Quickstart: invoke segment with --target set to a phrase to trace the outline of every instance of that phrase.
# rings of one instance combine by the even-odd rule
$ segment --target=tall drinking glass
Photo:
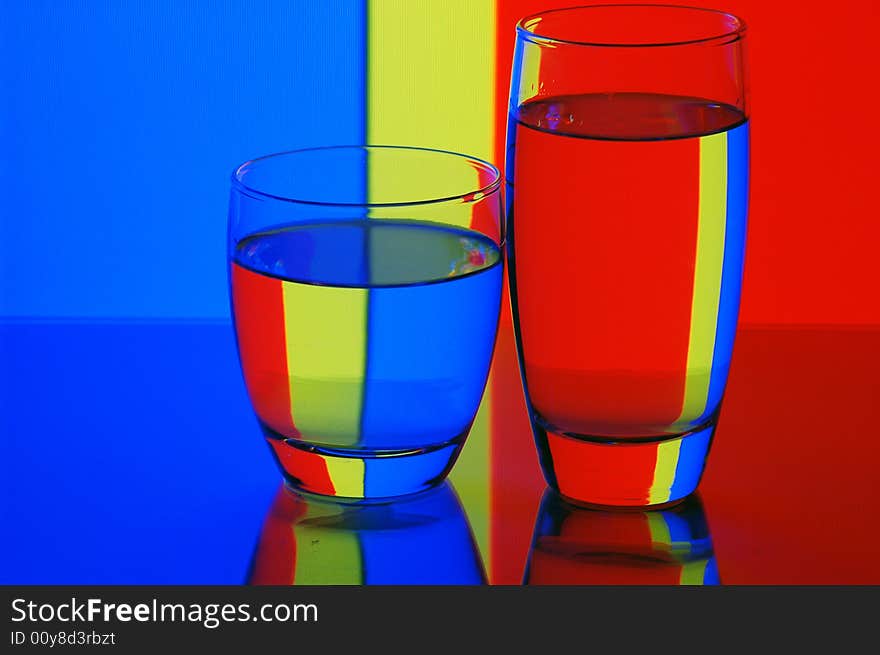
[[[545,477],[565,498],[581,503],[606,506],[656,506],[678,501],[698,487],[715,429],[728,374],[737,322],[746,231],[749,160],[749,134],[744,22],[719,11],[674,6],[608,5],[555,10],[527,17],[518,23],[510,102],[507,160],[510,276],[520,365],[534,433]]]
[[[354,499],[396,497],[438,484],[446,477],[464,443],[484,391],[496,336],[502,279],[500,173],[488,163],[454,153],[404,147],[354,146],[300,150],[265,157],[242,164],[233,174],[229,221],[230,294],[240,359],[247,390],[259,423],[287,483],[300,491]]]

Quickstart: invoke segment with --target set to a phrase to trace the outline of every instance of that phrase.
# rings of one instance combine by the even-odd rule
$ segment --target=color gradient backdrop
[[[571,0],[332,0],[320,2],[193,2],[95,3],[38,1],[5,5],[0,31],[0,88],[5,89],[0,111],[0,175],[7,183],[0,224],[0,316],[193,318],[228,321],[225,261],[225,216],[229,171],[243,160],[270,152],[313,145],[363,142],[417,145],[465,152],[501,164],[515,20],[529,13],[574,4]],[[848,0],[822,5],[752,0],[704,1],[703,5],[735,12],[749,23],[752,108],[752,190],[741,324],[880,325],[875,252],[880,234],[874,195],[878,133],[874,128],[878,91],[865,72],[877,57],[874,35],[879,6],[871,0]],[[525,425],[509,315],[506,305],[490,384],[470,440],[452,476],[484,554],[509,539],[529,540],[502,518],[520,501],[515,486],[502,498],[492,496],[489,469],[523,467],[523,498],[535,484],[534,450]],[[520,572],[489,569],[492,580],[511,580]],[[491,503],[497,515],[491,534],[487,517]]]

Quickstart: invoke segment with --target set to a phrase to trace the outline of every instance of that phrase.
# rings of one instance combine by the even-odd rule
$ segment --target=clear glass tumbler
[[[288,484],[301,491],[354,499],[394,497],[434,486],[446,477],[465,441],[483,394],[495,342],[502,282],[500,173],[490,164],[464,155],[427,149],[384,146],[352,146],[300,150],[263,157],[243,164],[233,173],[229,221],[230,294],[240,359],[248,394],[264,434]]]
[[[509,265],[520,365],[537,446],[547,482],[569,500],[600,506],[659,506],[679,500],[697,488],[714,433],[729,370],[738,314],[745,242],[749,167],[749,134],[744,21],[727,13],[696,8],[646,5],[607,5],[555,10],[524,18],[518,24],[510,100],[506,170],[508,186]]]

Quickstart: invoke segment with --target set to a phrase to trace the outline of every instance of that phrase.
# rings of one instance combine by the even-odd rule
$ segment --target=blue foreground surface
[[[2,528],[0,544],[0,584],[236,584],[244,582],[256,541],[280,479],[251,412],[240,375],[231,325],[223,323],[51,322],[14,321],[0,324],[0,469]]]

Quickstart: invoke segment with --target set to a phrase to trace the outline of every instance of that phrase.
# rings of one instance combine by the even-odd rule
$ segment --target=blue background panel
[[[6,190],[0,215],[0,240],[5,246],[0,263],[0,316],[117,316],[222,318],[228,315],[225,261],[226,217],[230,171],[248,158],[292,148],[341,143],[360,143],[364,140],[365,8],[363,0],[232,2],[155,1],[151,2],[62,2],[36,1],[5,3],[0,28],[0,86],[4,95],[0,108],[0,171]]]

